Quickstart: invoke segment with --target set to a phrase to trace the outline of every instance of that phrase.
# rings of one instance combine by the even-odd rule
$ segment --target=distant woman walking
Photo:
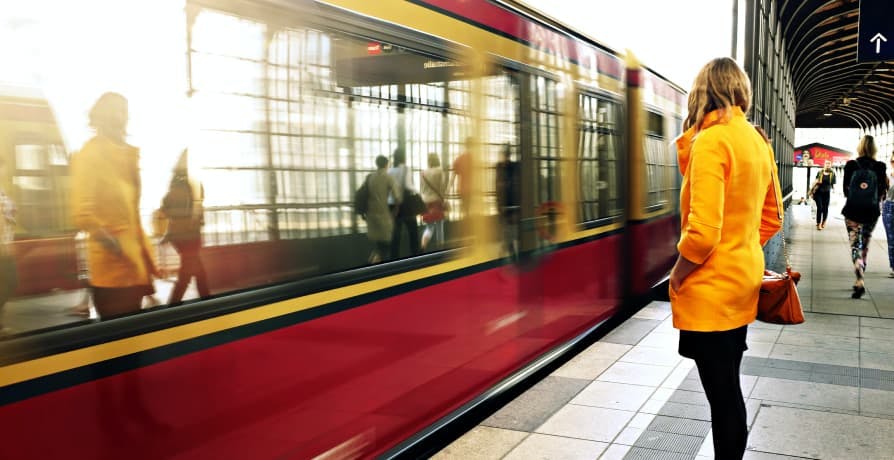
[[[825,228],[826,221],[828,216],[828,210],[830,202],[831,191],[836,183],[836,177],[834,172],[831,167],[832,163],[829,160],[825,161],[823,169],[818,172],[812,190],[812,194],[817,207],[816,216],[816,224],[817,230],[821,230]]]
[[[880,200],[884,199],[888,189],[885,164],[875,160],[877,150],[873,136],[865,135],[860,141],[857,148],[858,158],[847,162],[844,169],[844,193],[847,199],[842,211],[850,240],[851,254],[856,280],[853,286],[852,298],[859,299],[865,292],[864,276],[870,240],[880,214]]]
[[[679,353],[695,360],[701,382],[710,405],[715,459],[742,459],[747,439],[746,411],[740,384],[740,365],[746,346],[747,325],[755,320],[764,264],[761,246],[782,226],[776,210],[780,199],[775,164],[769,142],[745,119],[751,100],[751,85],[747,76],[731,58],[718,58],[705,65],[696,78],[688,99],[688,116],[684,124],[685,132],[677,141],[680,168],[684,176],[681,191],[681,238],[678,245],[679,256],[670,276],[670,293],[674,327],[680,329]]]

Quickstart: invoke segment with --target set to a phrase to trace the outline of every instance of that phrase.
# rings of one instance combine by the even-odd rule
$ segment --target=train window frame
[[[351,226],[341,225],[338,234],[361,238],[366,234],[365,222],[353,212],[353,194],[367,174],[375,170],[373,158],[376,154],[383,154],[390,159],[393,149],[398,146],[404,147],[410,168],[410,180],[418,191],[421,186],[419,177],[425,163],[424,159],[430,148],[435,148],[442,155],[442,167],[448,175],[453,173],[451,166],[460,153],[471,124],[471,112],[462,110],[451,103],[452,84],[469,80],[460,78],[431,83],[397,82],[387,88],[369,87],[369,91],[358,91],[356,86],[344,86],[337,75],[330,74],[332,90],[327,93],[344,102],[349,125],[342,139],[349,157],[344,168],[349,175],[342,189],[348,192],[337,205],[349,212],[352,222]],[[423,41],[423,46],[409,38],[413,34],[394,25],[387,25],[384,30],[371,27],[372,21],[359,28],[355,27],[359,19],[355,13],[340,12],[340,20],[322,25],[319,17],[309,21],[300,18],[298,24],[293,26],[286,21],[267,21],[264,17],[247,16],[209,6],[194,11],[195,18],[204,13],[215,13],[255,23],[273,29],[265,34],[275,37],[288,30],[313,31],[331,41],[342,40],[362,43],[364,51],[368,42],[389,43],[393,49],[428,59],[443,61],[458,59],[459,55],[447,44],[432,53],[434,40]],[[367,163],[360,159],[364,156],[357,145],[359,137],[353,120],[357,106],[365,104],[375,106],[391,114],[387,149],[370,153]],[[413,124],[420,113],[427,121],[427,126],[438,132],[439,116],[443,120],[438,139],[421,145],[413,134]],[[520,118],[519,91],[509,77],[507,86],[516,88],[509,90],[514,96],[510,102],[512,119],[507,122],[512,128],[513,147],[518,148]],[[254,204],[248,209],[267,229],[279,225],[283,213],[274,212],[270,205]],[[449,225],[455,227],[460,210],[458,194],[451,191],[445,196],[451,205],[448,213]],[[433,88],[444,88],[444,97],[426,101],[419,99],[417,93]],[[486,208],[496,214],[496,194],[493,185],[484,191]],[[367,266],[359,264],[323,270],[316,269],[306,276],[317,276]],[[330,43],[329,71],[336,71],[338,55],[336,43]],[[271,174],[268,194],[281,193],[282,179]],[[449,118],[458,116],[464,119],[462,132],[458,133]],[[487,146],[489,157],[497,158],[502,143]],[[288,234],[277,234],[260,240],[302,239]],[[277,157],[276,153],[261,140],[258,151],[268,150],[268,157]],[[448,241],[436,251],[449,250],[454,242]],[[485,174],[493,175],[496,161],[492,161]],[[493,75],[511,74],[511,68],[504,71],[496,70]],[[271,59],[266,57],[259,65],[270,67]],[[323,231],[316,231],[310,238],[327,236]],[[267,52],[272,54],[272,40],[267,40]],[[239,244],[237,237],[223,243]],[[189,45],[187,52],[192,53],[196,47]],[[228,216],[238,220],[241,216]],[[349,23],[351,27],[340,27]],[[389,39],[400,36],[400,40]],[[273,171],[281,176],[281,171]]]
[[[624,207],[622,194],[624,161],[623,155],[624,119],[623,97],[610,92],[578,86],[576,93],[578,101],[578,146],[577,150],[579,201],[576,205],[580,207],[579,216],[577,224],[585,230],[611,224],[623,217]],[[583,161],[596,161],[598,174],[601,178],[603,169],[599,162],[613,163],[614,168],[609,168],[610,164],[606,164],[606,176],[614,175],[614,181],[606,180],[606,187],[600,188],[596,200],[586,200],[585,188],[588,184],[583,178],[584,170]],[[592,145],[596,148],[596,157],[584,157],[585,149],[584,128],[587,122],[595,124],[590,129],[600,134]],[[591,98],[596,104],[597,120],[585,120],[582,106],[584,98]],[[609,104],[615,123],[605,123],[609,127],[601,127],[598,118],[601,106]],[[596,205],[596,216],[590,219],[584,207],[588,202]],[[606,136],[614,141],[605,151],[601,151],[600,141]],[[599,179],[594,186],[600,187],[603,180]],[[610,155],[613,151],[614,159],[601,157]],[[613,199],[615,204],[611,205]]]
[[[9,178],[13,188],[12,197],[17,204],[19,229],[16,234],[16,239],[29,239],[72,235],[76,232],[72,227],[66,205],[70,188],[68,177],[68,157],[60,142],[52,136],[41,133],[27,132],[20,132],[12,137],[11,149],[12,155],[9,170]],[[22,157],[25,153],[21,147],[29,147],[30,152],[40,157],[34,167],[23,167]],[[25,199],[27,190],[51,197],[49,198]]]
[[[535,199],[533,205],[537,207],[552,201],[561,201],[560,166],[563,159],[561,153],[562,119],[563,115],[559,101],[560,96],[559,92],[560,79],[555,76],[540,74],[524,74],[523,78],[530,78],[530,89],[529,96],[533,96],[529,103],[530,115],[530,160],[534,162],[535,180],[532,185],[535,189]],[[541,88],[545,94],[541,95]]]
[[[672,150],[666,134],[668,128],[669,118],[662,108],[649,105],[645,105],[645,120],[643,134],[643,156],[646,175],[645,179],[647,186],[643,210],[648,213],[659,211],[664,208],[673,207],[673,203],[679,195],[678,181],[673,177],[678,170],[677,159]]]
[[[102,343],[110,337],[120,337],[122,327],[131,335],[141,334],[253,308],[282,300],[289,299],[423,269],[466,258],[471,261],[468,251],[461,248],[445,247],[435,252],[424,252],[418,255],[374,265],[367,264],[342,268],[332,271],[257,283],[245,287],[218,292],[208,297],[188,299],[178,304],[160,304],[132,314],[108,318],[101,321],[84,320],[57,326],[29,330],[0,341],[0,349],[10,343],[17,345],[35,339],[42,345],[34,350],[26,350],[24,354],[33,357],[36,350],[42,353],[49,348],[45,345],[53,342],[52,349],[73,347],[78,348],[90,343]],[[243,14],[203,2],[187,0],[186,15],[207,11],[266,24],[267,19],[280,26],[284,18],[295,17],[301,26],[358,40],[384,40],[424,56],[440,59],[457,59],[461,57],[446,43],[424,34],[351,12],[327,10],[309,22],[296,13],[274,16],[275,20],[261,16]],[[469,270],[482,270],[499,264],[499,260],[471,263]],[[189,55],[193,50],[188,40],[184,47],[184,54]],[[17,362],[16,353],[9,353],[7,362]],[[520,110],[516,102],[514,110],[517,126]],[[188,101],[196,89],[190,86],[187,92]],[[192,34],[191,22],[187,21],[188,35]],[[447,112],[452,110],[449,106],[437,110]],[[261,211],[257,207],[247,206],[253,212]],[[395,101],[395,105],[402,105],[406,101]],[[349,189],[352,197],[355,186]],[[345,95],[352,99],[357,95]],[[71,229],[71,237],[77,230]],[[355,234],[364,234],[354,229]],[[54,163],[49,167],[61,166]],[[318,313],[310,313],[310,318]]]

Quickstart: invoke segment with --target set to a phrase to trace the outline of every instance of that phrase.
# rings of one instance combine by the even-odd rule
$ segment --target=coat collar
[[[744,117],[744,113],[741,108],[737,106],[724,109],[717,109],[706,114],[698,131],[693,126],[688,129],[675,140],[678,152],[678,163],[681,174],[685,174],[690,157],[692,145],[700,132],[708,128],[717,124],[725,124],[735,117]]]

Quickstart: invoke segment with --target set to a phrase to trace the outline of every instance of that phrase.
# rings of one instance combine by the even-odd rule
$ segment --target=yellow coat
[[[139,149],[126,144],[119,144],[101,135],[97,135],[86,143],[80,152],[74,155],[71,162],[72,204],[73,219],[76,226],[89,233],[87,259],[91,286],[100,287],[125,287],[151,284],[151,275],[156,271],[151,246],[142,228],[139,215],[140,188],[139,165]],[[122,254],[117,254],[107,249],[99,240],[97,232],[101,227],[118,240]]]
[[[758,296],[764,268],[762,245],[780,229],[782,223],[777,214],[777,202],[782,202],[778,186],[772,187],[777,171],[770,146],[748,121],[737,106],[724,113],[716,110],[707,115],[700,131],[695,137],[694,129],[687,130],[677,141],[680,168],[684,176],[681,191],[681,237],[677,248],[683,257],[699,265],[681,284],[678,290],[670,292],[674,326],[679,329],[693,331],[726,331],[751,323],[756,317]]]

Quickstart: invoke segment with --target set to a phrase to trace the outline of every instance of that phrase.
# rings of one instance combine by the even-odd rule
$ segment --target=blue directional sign
[[[859,20],[857,62],[894,61],[894,0],[860,0],[859,9]]]

